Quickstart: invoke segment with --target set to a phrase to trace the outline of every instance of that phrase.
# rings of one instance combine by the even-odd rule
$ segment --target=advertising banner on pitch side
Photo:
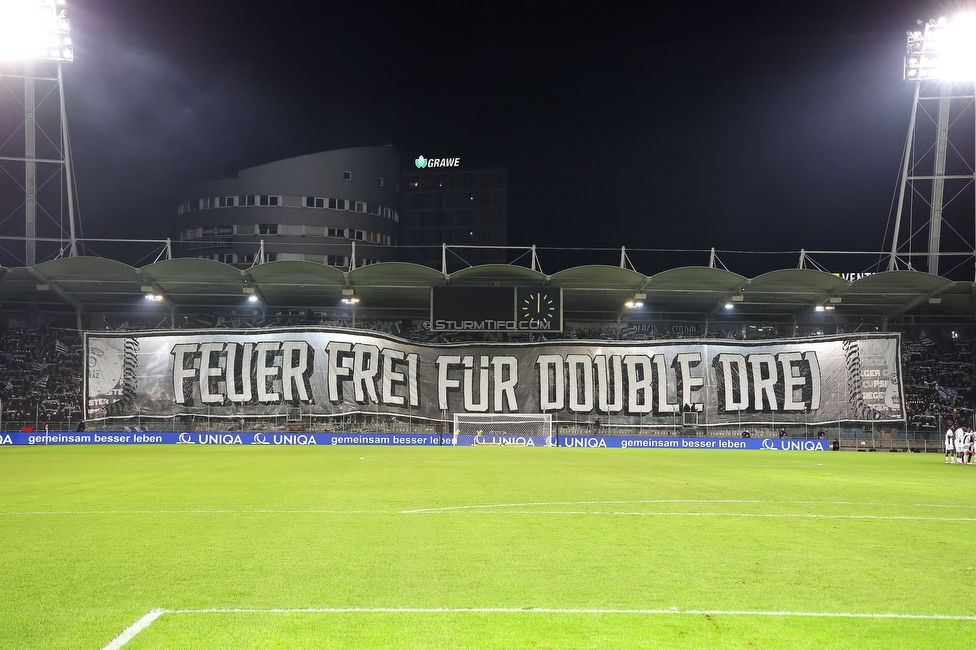
[[[656,437],[600,435],[566,436],[498,436],[493,435],[459,436],[456,444],[452,435],[381,433],[292,433],[270,432],[241,433],[139,432],[69,432],[33,433],[0,433],[0,445],[45,445],[112,444],[144,445],[149,444],[206,445],[291,445],[336,446],[376,445],[385,446],[442,446],[509,445],[531,447],[606,448],[641,449],[713,449],[807,451],[829,451],[828,440],[752,438],[713,438],[676,436]]]
[[[617,424],[672,426],[683,410],[697,410],[699,425],[821,423],[841,421],[901,421],[905,420],[898,335],[851,335],[811,339],[750,342],[703,340],[655,342],[586,342],[490,343],[439,345],[417,344],[370,331],[311,329],[172,331],[138,333],[85,333],[85,406],[87,419],[200,415],[237,418],[285,415],[298,408],[302,415],[325,416],[352,413],[442,418],[458,413],[550,413],[556,421],[592,421],[599,417]]]

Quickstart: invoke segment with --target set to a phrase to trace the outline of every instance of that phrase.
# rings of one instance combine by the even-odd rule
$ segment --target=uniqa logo
[[[422,154],[415,160],[415,164],[417,168],[425,168],[427,165],[427,160]]]

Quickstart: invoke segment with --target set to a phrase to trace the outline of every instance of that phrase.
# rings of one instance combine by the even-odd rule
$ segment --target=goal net
[[[454,413],[452,444],[460,446],[485,445],[556,446],[552,435],[552,414],[466,414]]]

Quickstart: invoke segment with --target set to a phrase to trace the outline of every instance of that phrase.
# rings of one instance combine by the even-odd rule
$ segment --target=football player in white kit
[[[952,421],[948,421],[948,428],[945,434],[944,444],[945,450],[945,463],[953,463],[955,458],[955,434]]]
[[[966,447],[964,427],[960,426],[955,430],[955,439],[956,461],[957,464],[964,464],[964,455]]]
[[[968,426],[964,426],[966,446],[965,450],[964,461],[967,464],[974,464],[974,445],[976,445],[976,434]]]

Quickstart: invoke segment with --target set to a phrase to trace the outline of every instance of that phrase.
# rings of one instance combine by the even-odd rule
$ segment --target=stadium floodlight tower
[[[0,155],[0,167],[12,163],[23,163],[23,179],[24,201],[9,214],[0,214],[0,220],[5,220],[23,206],[25,215],[25,265],[32,268],[37,262],[37,224],[38,208],[53,219],[55,214],[62,212],[64,200],[59,190],[66,189],[69,238],[67,251],[70,256],[77,256],[73,183],[62,71],[62,62],[73,60],[73,50],[64,0],[0,0],[0,62],[16,65],[14,73],[0,73],[0,79],[7,90],[13,92],[8,80],[22,82],[24,118],[22,125],[24,149],[15,151],[24,155]],[[59,101],[57,109],[59,133],[51,135],[43,122],[45,100],[52,97],[56,88]],[[38,193],[55,178],[63,179],[57,193],[58,210],[49,210],[50,204],[39,204]],[[38,184],[38,165],[55,166],[52,174],[43,176]],[[14,141],[16,131],[8,136],[0,133],[0,154],[6,153],[2,145]],[[42,149],[51,155],[38,155],[39,140]],[[58,238],[63,242],[63,217]],[[7,173],[18,185],[20,176]],[[66,253],[63,245],[57,255]]]
[[[908,34],[904,70],[904,80],[914,85],[914,96],[907,139],[902,161],[898,199],[888,270],[906,266],[912,269],[912,237],[927,232],[927,271],[938,276],[943,243],[943,225],[963,243],[963,249],[953,252],[976,255],[976,245],[969,237],[976,237],[976,228],[961,230],[961,219],[971,223],[976,201],[961,200],[964,194],[975,197],[976,164],[976,14],[963,13],[949,19],[932,20]],[[927,204],[928,218],[914,222],[914,207],[917,202],[923,212]],[[945,219],[947,208],[958,219],[955,226]],[[963,210],[966,217],[957,217]]]

